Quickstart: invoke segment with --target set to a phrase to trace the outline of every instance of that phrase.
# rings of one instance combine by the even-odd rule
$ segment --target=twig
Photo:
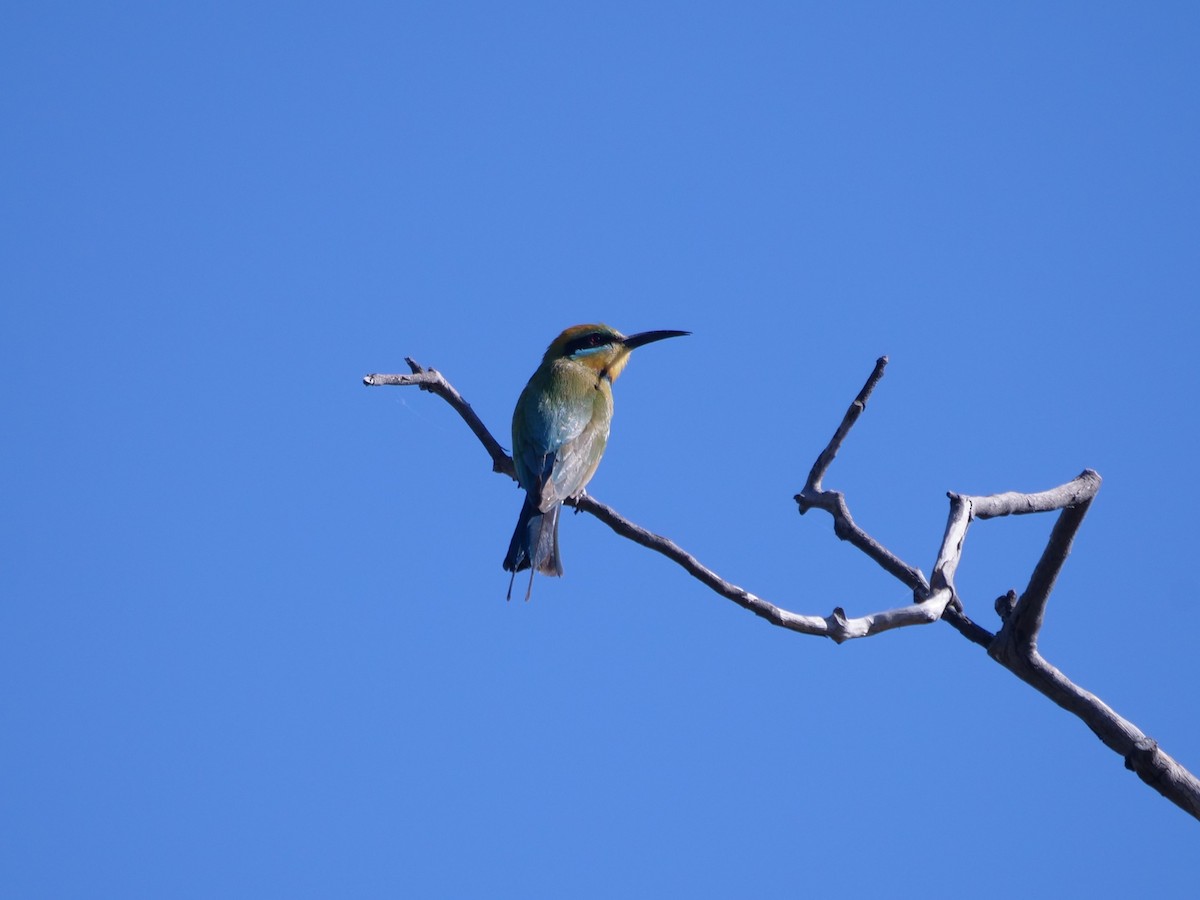
[[[515,470],[512,460],[461,395],[437,370],[424,368],[407,356],[405,360],[413,374],[371,374],[364,376],[363,383],[367,386],[418,386],[421,390],[434,393],[443,398],[464,420],[482,444],[492,459],[494,472],[507,475],[515,480]]]
[[[806,491],[820,492],[822,480],[850,430],[865,410],[867,401],[882,377],[890,359],[885,355],[878,358],[871,374],[857,396],[848,409],[832,439],[816,460],[811,470],[806,483]]]
[[[914,592],[918,599],[929,592],[929,584],[920,570],[910,566],[878,542],[855,523],[843,494],[839,491],[823,489],[821,482],[850,430],[866,408],[867,401],[882,377],[889,359],[885,355],[877,360],[873,371],[845,414],[829,443],[819,455],[810,472],[804,488],[794,498],[802,515],[814,508],[824,509],[833,517],[835,534],[840,539],[851,543]]]

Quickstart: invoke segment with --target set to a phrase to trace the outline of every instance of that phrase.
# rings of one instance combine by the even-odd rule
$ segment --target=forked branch
[[[1074,684],[1040,655],[1036,644],[1052,589],[1102,479],[1091,469],[1059,487],[1036,493],[1010,492],[988,496],[949,494],[950,508],[945,532],[929,579],[918,569],[898,557],[856,523],[843,493],[825,488],[822,483],[837,454],[883,376],[888,359],[882,356],[814,464],[802,490],[795,497],[801,515],[815,508],[827,511],[833,519],[835,535],[854,545],[912,592],[913,603],[852,619],[838,606],[827,616],[798,614],[777,606],[724,579],[673,542],[630,521],[605,504],[586,494],[566,502],[598,518],[616,533],[669,558],[716,593],[780,627],[841,642],[903,627],[945,620],[969,640],[987,649],[991,658],[1086,723],[1142,780],[1193,816],[1200,820],[1200,780],[1158,748],[1157,743],[1090,693]],[[1019,598],[1011,591],[995,603],[1003,625],[995,635],[967,617],[954,582],[967,532],[973,520],[1059,510],[1059,517],[1027,587]],[[493,471],[515,477],[512,460],[455,388],[440,373],[406,358],[412,374],[365,376],[364,385],[418,386],[443,398],[463,418],[491,457]]]
[[[914,603],[859,617],[848,617],[840,606],[826,616],[799,614],[775,605],[722,578],[672,541],[643,528],[588,494],[565,502],[600,519],[618,534],[671,559],[716,593],[778,626],[802,633],[827,637],[838,643],[902,627],[929,624],[941,618],[953,596],[952,590],[932,591],[919,571],[909,568],[877,544],[864,532],[857,530],[866,552],[894,560],[900,572],[911,573],[908,585],[915,593]],[[466,422],[492,458],[493,471],[515,477],[512,461],[460,393],[436,370],[423,367],[410,358],[405,358],[413,374],[370,374],[362,379],[366,386],[414,386],[442,397]],[[865,404],[867,396],[881,377],[886,358],[882,358],[868,383],[859,395],[857,413],[841,427],[822,456],[826,469]],[[946,540],[938,564],[953,569],[961,552],[961,541]]]

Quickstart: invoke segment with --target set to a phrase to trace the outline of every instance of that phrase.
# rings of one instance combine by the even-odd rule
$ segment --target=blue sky
[[[585,515],[563,517],[564,579],[537,581],[532,602],[506,602],[502,558],[521,500],[445,403],[411,389],[362,387],[362,374],[403,370],[406,354],[445,372],[506,446],[512,405],[548,341],[567,324],[601,320],[625,331],[686,328],[693,336],[639,350],[617,387],[613,436],[591,492],[746,588],[796,612],[861,614],[905,602],[904,591],[790,499],[880,353],[890,369],[826,481],[846,492],[858,522],[908,561],[929,571],[944,529],[947,491],[1043,490],[1093,467],[1106,479],[1050,603],[1042,652],[1195,771],[1200,767],[1200,665],[1195,652],[1195,358],[1200,280],[1200,9],[1193,4],[86,4],[9,2],[0,14],[3,442],[0,592],[0,882],[9,896],[930,896],[1087,895],[1191,896],[1198,824],[1140,783],[1091,733],[942,624],[839,646],[771,628]],[[958,577],[969,615],[994,629],[993,598],[1025,583],[1053,521],[1028,517],[975,524]]]

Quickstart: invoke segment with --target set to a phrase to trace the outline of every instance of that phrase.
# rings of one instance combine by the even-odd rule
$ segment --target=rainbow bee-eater
[[[563,571],[558,544],[558,520],[562,501],[580,496],[596,471],[607,442],[613,410],[612,383],[621,374],[634,348],[667,338],[688,335],[686,331],[667,330],[651,331],[625,336],[604,324],[585,324],[567,328],[549,345],[540,364],[517,400],[512,423],[514,465],[518,482],[527,494],[502,567],[513,574],[509,587],[509,598],[516,572],[531,568],[526,600],[530,597],[534,572],[560,577]]]

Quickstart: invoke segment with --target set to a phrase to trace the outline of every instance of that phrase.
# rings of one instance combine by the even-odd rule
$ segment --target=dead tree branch
[[[423,368],[409,356],[405,360],[413,374],[371,374],[362,378],[365,386],[418,386],[421,390],[434,393],[441,397],[461,416],[491,457],[494,472],[507,475],[515,480],[515,470],[512,460],[461,395],[437,370]]]
[[[669,539],[646,530],[588,494],[565,502],[598,518],[618,534],[669,558],[718,594],[778,626],[802,633],[826,637],[838,642],[870,636],[901,627],[930,624],[941,618],[953,595],[951,590],[932,591],[921,573],[905,565],[855,526],[846,510],[845,518],[864,551],[892,561],[898,572],[909,572],[917,602],[852,619],[838,606],[827,616],[800,614],[781,608],[722,578]],[[364,386],[416,386],[441,396],[462,417],[492,457],[493,471],[515,477],[512,461],[457,390],[436,370],[423,367],[410,358],[405,358],[413,374],[373,374],[363,377]],[[822,457],[827,457],[826,468],[865,404],[866,397],[880,378],[887,358],[882,358],[854,406]],[[954,571],[962,543],[946,540],[938,563]]]
[[[1004,624],[988,649],[990,657],[1060,706],[1079,717],[1105,745],[1124,758],[1126,767],[1135,772],[1143,781],[1196,818],[1200,818],[1200,781],[1129,721],[1120,716],[1096,696],[1078,686],[1039,654],[1037,644],[1049,595],[1071,549],[1076,534],[1100,485],[1100,476],[1088,469],[1073,482],[1052,491],[1031,495],[1008,494],[985,498],[969,498],[978,504],[977,518],[1050,510],[1060,505],[1062,510],[1024,592],[1018,598],[1011,592],[996,604]]]
[[[1077,716],[1146,783],[1195,818],[1200,819],[1200,781],[1129,721],[1121,717],[1096,696],[1074,684],[1041,656],[1036,645],[1051,591],[1071,549],[1073,540],[1101,484],[1100,475],[1088,469],[1071,481],[1050,490],[1033,493],[1008,492],[985,497],[949,493],[950,508],[945,532],[929,579],[880,543],[854,521],[843,493],[823,487],[823,481],[835,457],[881,379],[889,359],[881,357],[828,443],[818,456],[801,491],[794,498],[802,515],[814,508],[830,513],[837,538],[850,542],[912,592],[913,603],[852,619],[839,606],[828,616],[798,614],[779,607],[722,578],[668,538],[648,531],[587,494],[566,502],[598,518],[618,534],[670,559],[711,590],[779,627],[843,642],[898,628],[945,620],[967,639],[985,648],[991,658],[1065,709]],[[969,527],[974,520],[1057,510],[1059,517],[1025,591],[1018,597],[1011,591],[995,603],[1003,625],[995,635],[967,617],[954,581]],[[456,389],[440,373],[405,358],[413,374],[364,376],[364,385],[418,386],[443,398],[463,418],[491,457],[493,471],[516,478],[512,460]]]

